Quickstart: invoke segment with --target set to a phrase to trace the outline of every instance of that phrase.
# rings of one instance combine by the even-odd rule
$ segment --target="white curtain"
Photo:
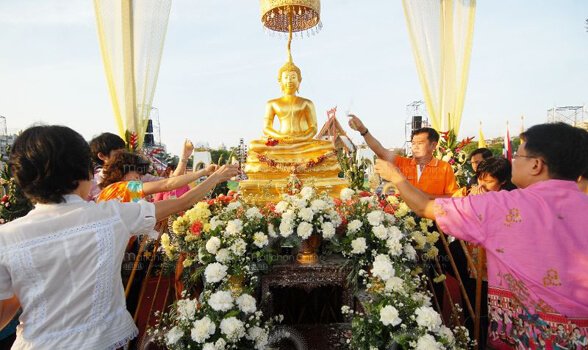
[[[158,75],[171,5],[171,0],[94,0],[99,40],[105,71],[116,123],[120,135],[128,142],[131,134],[135,134],[138,148],[142,145],[150,113]]]
[[[466,92],[472,46],[476,1],[472,0],[403,0],[405,16],[418,74],[431,124],[437,131],[448,131],[452,129],[457,136],[459,131]]]

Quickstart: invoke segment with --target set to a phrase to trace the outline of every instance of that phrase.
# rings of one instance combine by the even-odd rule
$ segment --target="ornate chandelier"
[[[260,0],[261,14],[261,19],[264,26],[270,30],[284,33],[308,31],[313,34],[317,33],[322,27],[320,20],[320,0]]]

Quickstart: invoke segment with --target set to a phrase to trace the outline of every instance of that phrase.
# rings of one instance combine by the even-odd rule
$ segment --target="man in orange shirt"
[[[402,157],[383,147],[381,143],[372,135],[359,118],[350,114],[349,126],[354,130],[359,131],[372,151],[376,154],[378,158],[392,162],[397,166],[411,184],[427,194],[432,198],[439,197],[447,197],[452,195],[458,188],[451,165],[443,161],[433,157],[433,153],[437,146],[439,139],[439,134],[433,128],[421,128],[413,131],[411,142],[411,146],[413,157],[411,158]]]

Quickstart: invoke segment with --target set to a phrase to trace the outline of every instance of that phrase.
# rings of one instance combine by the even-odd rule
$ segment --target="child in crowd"
[[[0,227],[0,324],[4,323],[12,309],[22,308],[14,349],[115,349],[123,346],[137,335],[137,329],[130,314],[126,310],[120,272],[124,249],[130,236],[151,231],[156,221],[192,206],[217,184],[238,174],[236,166],[224,166],[213,173],[202,183],[179,198],[153,203],[142,201],[135,203],[122,203],[115,201],[96,203],[85,201],[92,186],[92,166],[89,146],[81,135],[69,128],[61,126],[36,126],[25,130],[15,141],[10,158],[10,165],[17,182],[27,197],[37,204],[28,215]]]

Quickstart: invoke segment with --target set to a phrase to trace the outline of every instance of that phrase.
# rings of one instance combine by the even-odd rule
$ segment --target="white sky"
[[[249,140],[261,136],[265,101],[281,95],[276,79],[277,71],[285,60],[285,41],[264,34],[260,23],[258,0],[174,0],[172,7],[154,104],[159,110],[162,140],[172,153],[178,153],[185,136],[198,143],[237,145],[239,137]],[[478,123],[482,120],[485,137],[503,136],[506,120],[511,122],[511,135],[520,130],[520,116],[525,115],[525,126],[546,122],[546,110],[554,105],[581,105],[588,102],[588,34],[584,25],[588,14],[588,0],[520,0],[479,0],[477,9],[471,69],[460,136],[477,136]],[[99,50],[92,1],[50,0],[0,0],[0,114],[6,117],[9,131],[17,131],[37,122],[70,126],[88,139],[104,131],[116,132]],[[422,99],[400,0],[322,0],[323,30],[316,36],[293,42],[293,57],[303,74],[300,95],[315,101],[320,126],[325,121],[327,109],[338,105],[339,119],[347,129],[345,113],[349,110],[361,117],[375,136],[390,148],[404,144],[404,125],[407,118],[406,104]]]

